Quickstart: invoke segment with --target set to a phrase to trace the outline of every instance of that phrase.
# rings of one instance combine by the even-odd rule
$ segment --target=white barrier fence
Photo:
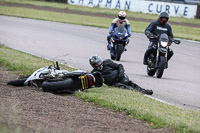
[[[152,14],[159,14],[164,11],[166,11],[170,16],[183,17],[190,18],[194,18],[196,17],[197,9],[197,5],[180,4],[176,3],[158,2],[154,1],[138,0],[68,0],[68,3],[74,5],[87,6],[92,7],[109,8],[114,9],[127,10],[135,12],[149,13]]]

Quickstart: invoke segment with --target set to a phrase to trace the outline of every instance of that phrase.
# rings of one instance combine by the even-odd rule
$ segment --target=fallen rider
[[[91,73],[96,72],[100,72],[104,80],[104,83],[109,86],[113,86],[118,87],[124,89],[134,90],[140,92],[144,94],[151,95],[153,94],[153,92],[152,90],[148,90],[141,87],[136,84],[131,80],[130,81],[128,77],[125,73],[125,71],[123,66],[124,65],[115,63],[111,60],[109,59],[103,61],[100,56],[96,55],[92,55],[89,60],[90,64],[93,68],[93,71],[92,69]]]

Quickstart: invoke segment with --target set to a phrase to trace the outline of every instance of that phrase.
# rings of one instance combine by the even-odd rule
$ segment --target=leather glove
[[[118,75],[118,79],[120,79],[124,78],[124,71],[122,70],[120,70]]]
[[[128,37],[131,37],[131,33],[128,33]]]
[[[112,31],[109,31],[109,34],[112,34]]]
[[[149,32],[150,33],[146,33],[146,36],[149,38],[153,38],[154,35],[153,34]]]

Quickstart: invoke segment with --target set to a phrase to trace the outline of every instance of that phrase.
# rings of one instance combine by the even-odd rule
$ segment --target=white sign
[[[190,18],[194,18],[196,15],[197,9],[197,5],[178,4],[174,3],[160,2],[149,1],[141,0],[68,0],[68,3],[74,5],[86,6],[93,7],[109,8],[113,9],[128,10],[135,12],[140,12],[154,14],[160,14],[161,12],[166,11],[170,16],[174,16]]]

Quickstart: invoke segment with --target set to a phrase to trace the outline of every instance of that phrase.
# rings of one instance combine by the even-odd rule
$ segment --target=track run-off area
[[[106,50],[106,37],[108,34],[108,29],[99,28],[84,26],[60,23],[29,19],[17,18],[16,17],[0,16],[0,43],[8,47],[29,53],[41,57],[48,59],[55,60],[73,67],[89,71],[93,70],[89,63],[89,57],[94,54],[98,54],[104,59],[110,58],[109,51]],[[116,62],[123,64],[126,72],[130,79],[145,89],[152,89],[154,93],[152,97],[168,103],[173,104],[179,107],[185,107],[191,109],[200,110],[200,46],[199,42],[181,39],[181,45],[172,44],[171,48],[173,49],[174,55],[169,62],[168,69],[165,70],[162,79],[147,76],[146,70],[146,66],[143,65],[143,57],[149,42],[145,35],[140,33],[132,33],[130,40],[130,42],[127,47],[127,51],[122,54],[121,61]]]

